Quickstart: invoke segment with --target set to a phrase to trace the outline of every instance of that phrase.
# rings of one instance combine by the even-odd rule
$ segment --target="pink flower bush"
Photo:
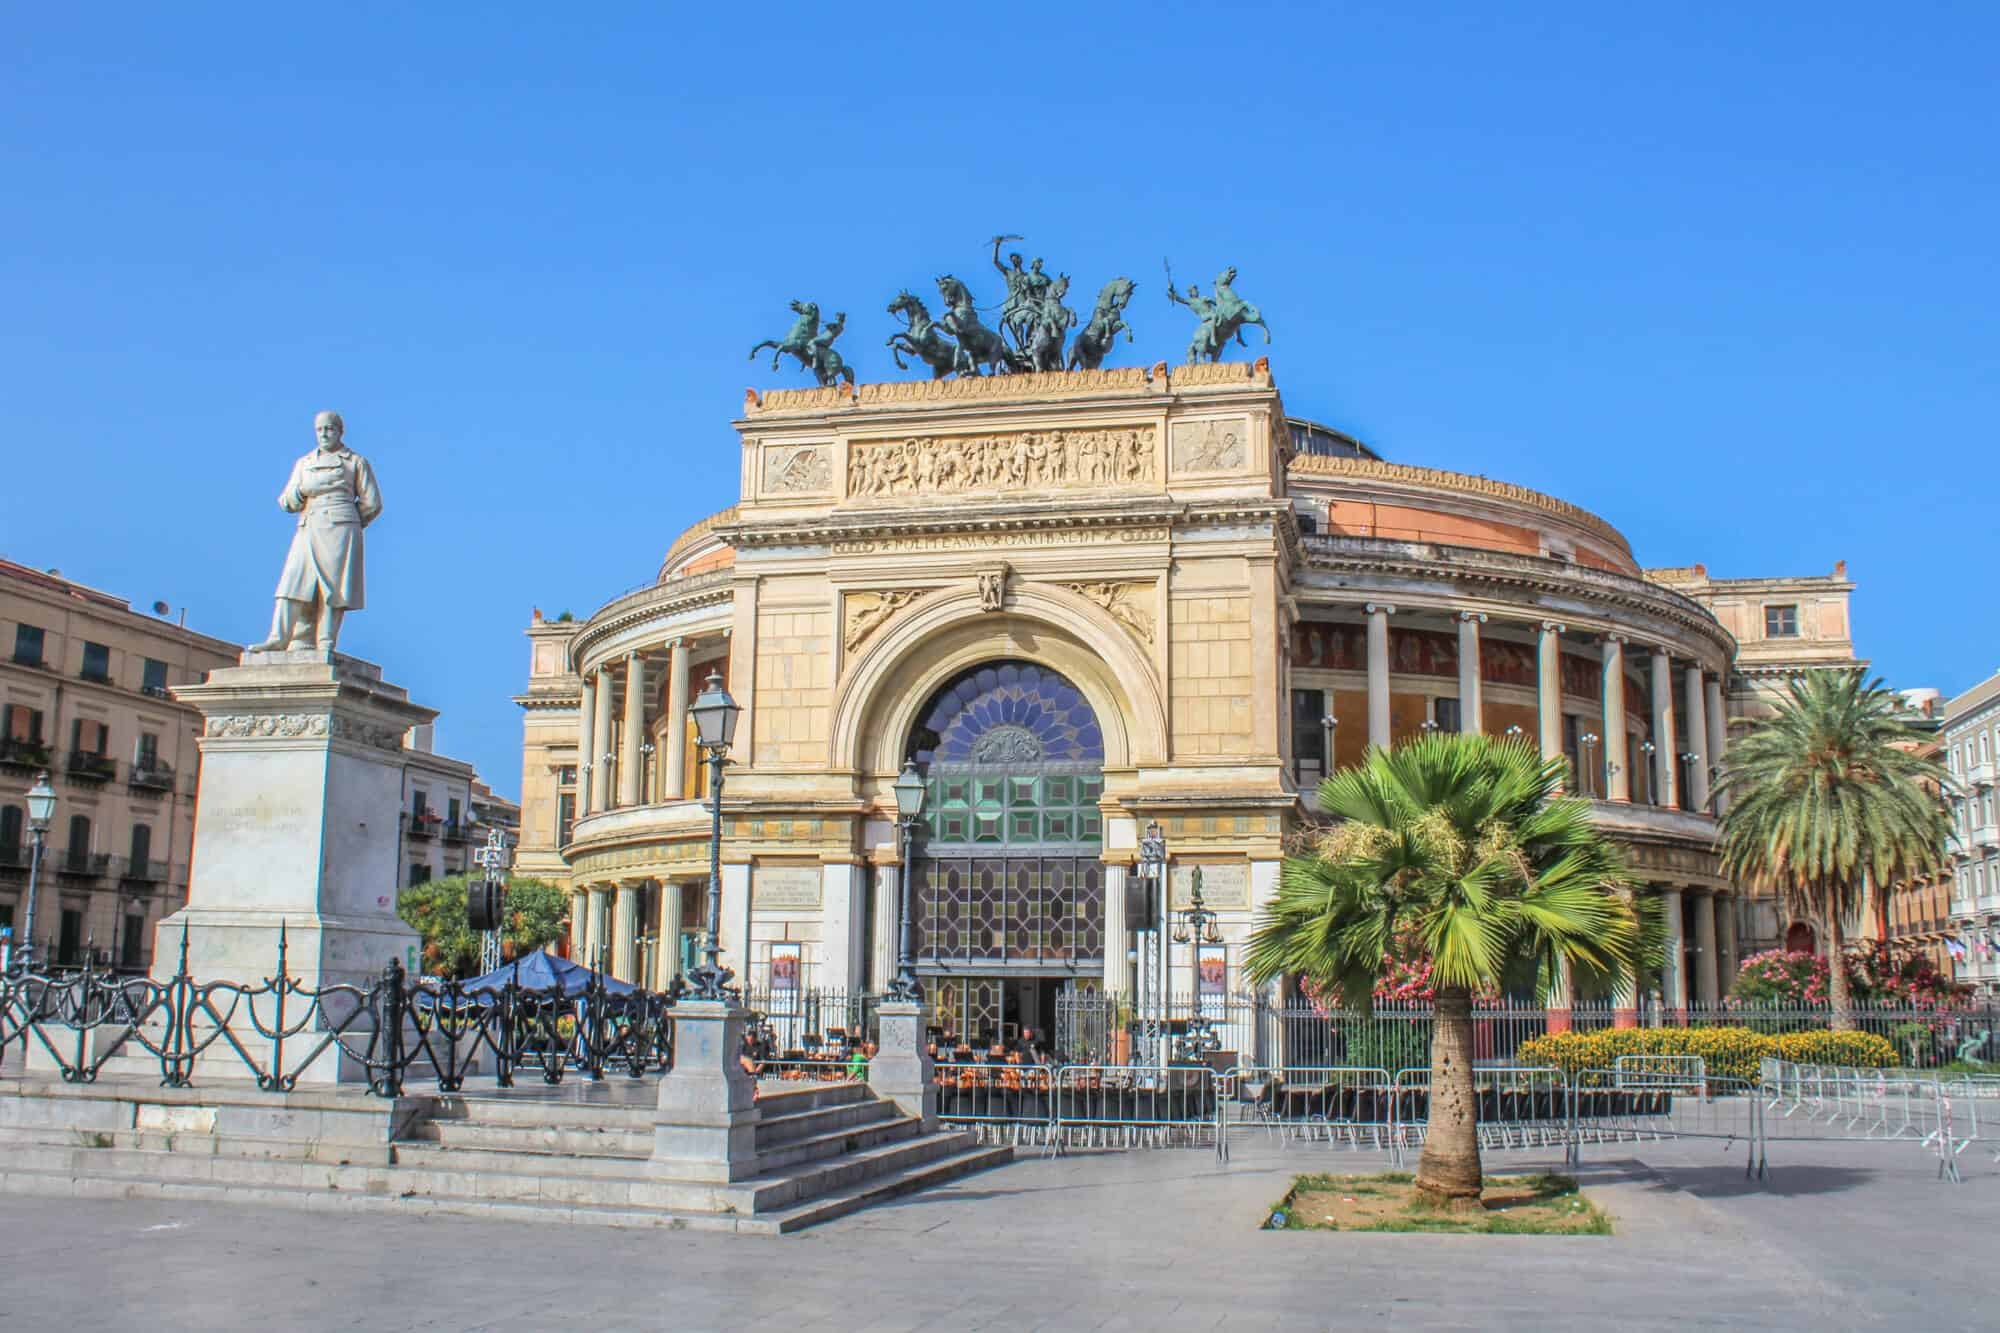
[[[1967,997],[1969,991],[1938,972],[1929,956],[1917,947],[1873,941],[1850,947],[1844,957],[1851,998],[1857,1003],[1928,1009],[1948,1006]],[[1813,953],[1771,950],[1745,957],[1730,991],[1731,1004],[1755,1006],[1823,1006],[1830,1001],[1829,973],[1824,959]]]

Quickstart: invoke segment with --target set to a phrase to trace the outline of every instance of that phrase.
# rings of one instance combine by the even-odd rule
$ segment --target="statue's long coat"
[[[350,611],[364,606],[363,527],[379,514],[383,503],[370,464],[345,446],[333,451],[314,450],[298,460],[278,501],[285,511],[299,513],[298,523],[276,592],[276,597],[311,603],[324,591],[326,606]]]

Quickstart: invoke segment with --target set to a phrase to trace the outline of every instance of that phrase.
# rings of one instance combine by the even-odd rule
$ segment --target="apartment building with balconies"
[[[211,669],[236,663],[241,647],[188,629],[157,602],[151,615],[133,609],[125,599],[47,572],[0,559],[0,924],[19,932],[25,927],[32,841],[23,795],[44,771],[59,795],[38,872],[35,930],[38,955],[50,962],[76,964],[91,950],[102,965],[138,970],[150,966],[155,923],[186,901],[201,720],[196,710],[173,699],[173,687],[202,680]]]
[[[1957,947],[1952,949],[1958,980],[1976,987],[1985,996],[2000,996],[2000,768],[2000,675],[1999,671],[1947,703],[1942,732],[1946,764],[1957,785],[1952,797],[1955,830],[1948,846],[1952,860],[1950,916]]]

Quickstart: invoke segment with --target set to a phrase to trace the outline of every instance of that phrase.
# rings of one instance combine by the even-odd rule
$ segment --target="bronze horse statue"
[[[921,299],[903,289],[887,307],[887,313],[903,317],[907,328],[891,335],[886,342],[899,369],[909,368],[903,357],[906,353],[919,359],[930,368],[934,379],[942,379],[958,368],[959,347],[944,335]]]
[[[1119,276],[1106,283],[1100,291],[1091,318],[1077,334],[1069,352],[1066,369],[1098,369],[1111,348],[1117,334],[1123,330],[1129,343],[1134,340],[1131,327],[1123,321],[1123,313],[1135,289],[1135,284],[1128,278]]]
[[[940,294],[948,309],[938,322],[943,331],[958,340],[958,351],[953,369],[961,375],[980,374],[985,367],[987,373],[1002,374],[1027,368],[1024,360],[1010,351],[1000,334],[985,326],[979,319],[975,302],[966,284],[948,273],[936,279]]]
[[[1241,333],[1243,326],[1252,325],[1262,328],[1266,345],[1272,340],[1270,331],[1259,309],[1236,295],[1231,285],[1238,273],[1232,265],[1216,277],[1213,299],[1201,297],[1196,286],[1190,283],[1185,297],[1174,290],[1169,268],[1167,292],[1170,301],[1188,306],[1201,321],[1189,345],[1188,364],[1196,364],[1199,360],[1217,361],[1233,336],[1239,345],[1248,346]]]
[[[815,303],[793,300],[788,305],[800,317],[782,340],[764,340],[750,350],[748,359],[755,359],[765,347],[773,348],[772,369],[777,369],[783,354],[794,355],[801,367],[812,372],[818,384],[824,387],[843,381],[851,386],[856,382],[854,374],[831,344],[844,331],[845,313],[841,311],[822,331],[819,321],[819,308]]]

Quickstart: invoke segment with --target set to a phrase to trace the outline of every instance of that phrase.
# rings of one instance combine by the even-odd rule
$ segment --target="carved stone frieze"
[[[1246,440],[1249,423],[1244,418],[1176,421],[1172,428],[1172,458],[1174,473],[1223,473],[1241,471],[1247,459]]]
[[[392,725],[369,722],[339,713],[307,713],[218,714],[208,716],[204,723],[204,737],[216,739],[261,739],[282,740],[334,738],[385,750],[402,750],[404,730]]]
[[[1148,427],[1029,431],[983,436],[929,437],[854,443],[849,450],[847,494],[856,498],[887,497],[918,493],[956,493],[1139,485],[1159,478],[1154,427]]]
[[[204,737],[225,739],[292,739],[310,737],[323,737],[328,734],[329,716],[323,713],[283,713],[285,714],[211,715],[205,719]]]
[[[371,722],[336,712],[333,716],[333,737],[375,748],[400,751],[404,746],[404,730],[392,725]]]
[[[764,492],[776,494],[792,493],[809,494],[827,491],[832,483],[832,467],[829,448],[823,444],[792,447],[771,447],[764,451]]]
[[[1155,617],[1144,608],[1141,599],[1153,590],[1153,585],[1146,582],[1095,581],[1068,583],[1063,586],[1101,607],[1116,620],[1140,643],[1150,645],[1155,641]]]
[[[931,589],[919,588],[853,592],[846,595],[844,602],[843,644],[849,652],[856,650],[878,629],[901,610],[928,593]]]

